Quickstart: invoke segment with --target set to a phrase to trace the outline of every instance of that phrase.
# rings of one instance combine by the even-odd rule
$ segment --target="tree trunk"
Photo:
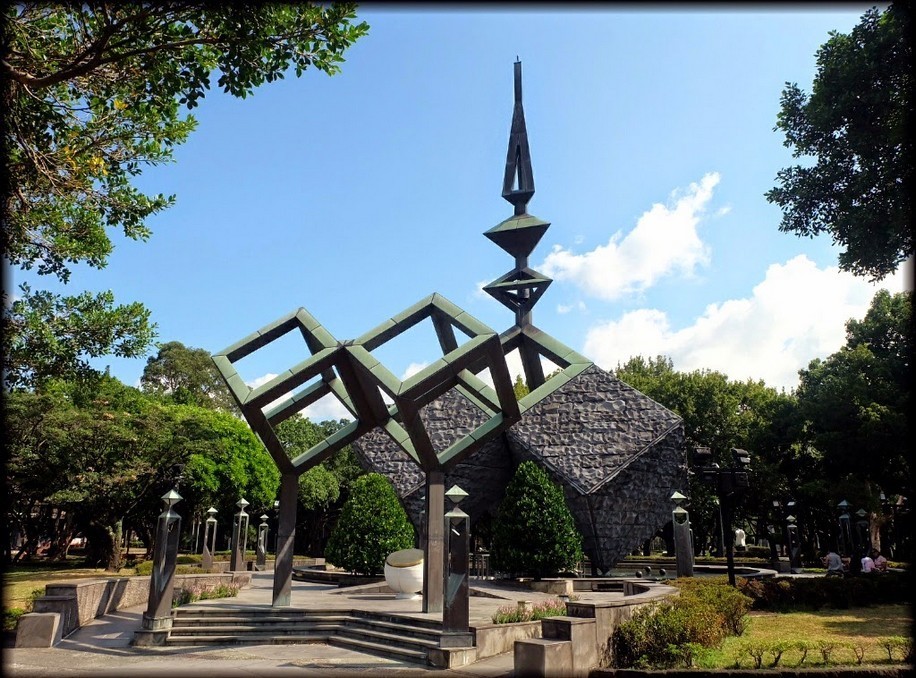
[[[120,520],[113,525],[103,525],[96,523],[91,523],[88,536],[87,559],[92,564],[104,568],[108,571],[117,572],[121,566],[121,551],[120,547],[122,524]]]

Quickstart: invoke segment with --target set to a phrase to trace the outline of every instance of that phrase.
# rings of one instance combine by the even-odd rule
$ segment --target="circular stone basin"
[[[619,564],[605,575],[612,578],[630,578],[669,579],[677,578],[677,570],[676,565],[663,564],[651,566],[651,571],[647,572],[645,563]],[[714,577],[727,576],[727,569],[726,565],[694,564],[694,577]],[[735,576],[749,578],[763,578],[775,576],[776,572],[772,570],[759,567],[738,566],[734,567]],[[658,571],[663,567],[667,571],[663,578]],[[642,575],[636,575],[638,570],[642,570]]]
[[[424,552],[420,549],[411,548],[393,552],[386,558],[384,572],[387,585],[397,594],[395,598],[404,599],[418,599],[423,586],[423,570]]]

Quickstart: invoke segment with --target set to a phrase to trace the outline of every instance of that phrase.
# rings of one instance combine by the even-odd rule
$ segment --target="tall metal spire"
[[[495,280],[484,288],[490,295],[515,312],[517,327],[531,326],[531,309],[552,281],[528,266],[528,257],[546,231],[550,224],[527,213],[527,205],[535,191],[527,133],[522,102],[521,61],[516,61],[514,65],[514,106],[510,132],[502,196],[514,206],[514,215],[484,233],[490,239],[515,258],[515,267],[507,273]]]
[[[522,88],[521,61],[516,61],[514,65],[514,107],[510,132],[503,186],[502,196],[514,206],[516,215],[526,214],[527,205],[535,191],[529,147],[522,100]]]

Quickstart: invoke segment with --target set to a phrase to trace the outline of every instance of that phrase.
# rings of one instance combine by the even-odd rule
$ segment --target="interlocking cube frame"
[[[338,342],[304,309],[288,314],[212,357],[247,422],[265,445],[281,472],[301,473],[379,425],[424,471],[451,468],[521,417],[498,334],[439,294],[432,294],[353,341]],[[354,417],[354,421],[290,461],[273,427],[329,394],[335,396]],[[453,387],[488,415],[484,423],[439,452],[434,449],[420,417],[420,410]],[[444,356],[404,381],[398,379],[371,352],[427,318],[431,319]],[[238,374],[233,363],[298,328],[312,356],[256,389],[248,386]],[[264,406],[317,377],[321,379],[266,411]],[[495,386],[491,388],[475,375],[488,367]],[[455,331],[456,327],[471,338],[459,346]],[[383,392],[394,402],[386,405]]]
[[[498,336],[495,332],[439,294],[432,294],[358,338],[347,348],[359,380],[374,412],[380,412],[384,406],[382,391],[395,402],[379,425],[424,471],[454,466],[493,436],[501,432],[519,419],[520,414]],[[488,415],[487,421],[440,452],[434,449],[419,415],[422,407],[431,402],[454,387]],[[372,351],[427,318],[431,319],[444,356],[403,381],[399,380],[372,355]],[[490,368],[495,390],[486,384],[467,368],[474,364]],[[459,347],[454,331],[455,326],[471,338]]]
[[[211,357],[246,420],[268,450],[281,472],[303,472],[371,429],[374,424],[359,417],[357,407],[350,395],[358,386],[355,382],[347,383],[352,375],[346,368],[346,360],[339,344],[321,324],[303,308],[286,315]],[[355,420],[294,459],[289,458],[274,430],[275,426],[307,407],[329,393],[334,395],[354,416]],[[234,363],[296,329],[302,334],[311,356],[258,388],[250,388],[237,373]],[[266,412],[263,408],[279,397],[320,375],[321,379]]]

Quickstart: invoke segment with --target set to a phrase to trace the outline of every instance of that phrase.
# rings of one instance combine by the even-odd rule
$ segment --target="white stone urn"
[[[384,572],[387,585],[395,592],[398,599],[419,599],[423,586],[423,572],[424,552],[420,549],[411,548],[393,552],[386,559]]]

